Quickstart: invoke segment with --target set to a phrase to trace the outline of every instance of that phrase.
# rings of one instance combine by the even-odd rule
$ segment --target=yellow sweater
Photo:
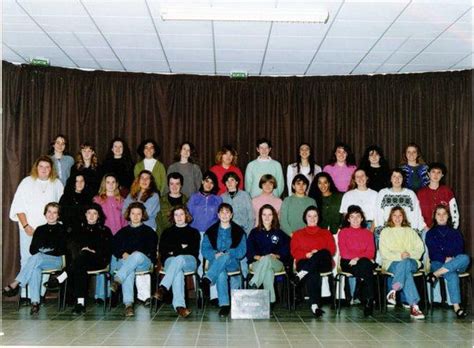
[[[416,231],[409,227],[387,227],[382,230],[380,238],[379,248],[382,258],[382,268],[387,271],[393,261],[401,261],[401,253],[406,251],[410,254],[410,258],[416,260],[419,266],[421,265],[420,260],[424,252],[424,245],[422,240]]]

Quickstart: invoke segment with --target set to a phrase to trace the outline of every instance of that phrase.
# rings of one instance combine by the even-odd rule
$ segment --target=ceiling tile
[[[264,49],[266,45],[267,40],[267,36],[225,36],[215,35],[215,41],[216,49]]]
[[[128,48],[116,48],[114,50],[119,57],[124,60],[136,61],[137,60],[161,60],[159,61],[166,60],[161,49],[150,49]]]
[[[421,65],[420,65],[411,64],[406,66],[399,71],[402,73],[407,73],[420,72],[418,73],[427,72],[446,71],[447,69],[438,65],[425,64]]]
[[[93,33],[97,32],[96,27],[88,16],[35,16],[35,20],[42,26],[42,28],[49,32],[51,31],[60,32],[89,32]]]
[[[332,63],[337,62],[341,64],[349,64],[354,63],[354,64],[358,63],[363,56],[364,56],[365,52],[343,51],[334,52],[328,51],[319,51],[313,64],[328,63]]]
[[[325,34],[329,26],[328,24],[312,23],[281,23],[275,22],[273,25],[271,34],[277,36],[293,36],[300,37],[304,36],[317,37],[323,37]]]
[[[378,68],[377,73],[398,73],[399,69],[402,68],[403,64],[386,64]]]
[[[425,51],[426,52],[449,53],[460,53],[464,52],[467,53],[472,51],[473,46],[473,42],[472,37],[467,40],[459,40],[439,39],[433,42]]]
[[[410,0],[404,0],[402,1],[364,1],[346,2],[342,7],[337,18],[345,20],[374,21],[393,21],[396,17],[403,9]]]
[[[398,49],[403,43],[406,39],[404,38],[390,38],[384,37],[379,41],[378,41],[374,48],[371,50],[375,52],[380,51],[394,51]]]
[[[76,34],[82,43],[83,44],[87,47],[103,47],[107,46],[107,44],[99,33],[76,33]]]
[[[288,62],[303,63],[309,64],[316,50],[267,50],[265,58],[265,63],[283,63]]]
[[[120,71],[124,71],[123,67],[121,66],[120,62],[115,59],[97,59],[97,60],[100,64],[104,70]]]
[[[116,58],[112,51],[111,51],[109,47],[88,47],[89,52],[97,59],[112,60],[116,60]]]
[[[41,31],[33,32],[18,32],[4,31],[2,40],[6,42],[9,46],[33,46],[44,47],[55,46],[53,42],[48,38],[48,36]]]
[[[464,57],[466,56],[466,53],[457,53],[459,54],[453,53],[444,54],[426,53],[422,53],[411,62],[410,65],[427,65],[447,67],[451,66],[455,64]]]
[[[36,31],[40,31],[39,27],[26,15],[12,15],[10,16],[5,14],[2,18],[3,22],[2,27],[3,25],[3,31],[30,31],[34,32]]]
[[[101,69],[101,67],[92,59],[75,59],[75,61],[81,68],[90,69]]]
[[[410,5],[404,13],[400,16],[399,21],[402,22],[408,21],[415,22],[446,22],[451,23],[472,6],[472,4],[464,3],[457,3],[447,2],[443,3],[425,2],[416,3],[416,2]]]
[[[110,44],[115,48],[161,48],[156,34],[126,34],[108,33],[104,34]]]
[[[265,64],[262,71],[262,75],[286,75],[290,76],[299,75],[303,75],[307,67],[307,64],[285,63],[268,63],[270,64]]]
[[[88,10],[95,19],[96,16],[131,17],[148,17],[149,15],[147,11],[146,6],[144,1],[128,0],[102,0],[98,1],[94,0],[82,0]]]
[[[93,17],[100,29],[104,33],[129,33],[127,34],[140,33],[155,34],[155,32],[152,21],[149,17]]]
[[[424,49],[432,40],[433,39],[408,39],[398,50],[398,52],[408,52],[417,53]]]
[[[166,54],[169,60],[178,61],[189,61],[187,60],[196,61],[211,61],[214,59],[213,54],[213,50],[209,49],[167,49]]]
[[[260,62],[263,58],[264,50],[250,50],[228,49],[216,49],[216,60],[219,62],[246,62],[250,63],[255,62]]]
[[[413,58],[416,54],[417,53],[412,53],[396,52],[387,60],[386,64],[399,64],[403,65],[405,64]]]
[[[352,75],[370,74],[374,74],[377,69],[379,68],[380,64],[360,64],[352,71]]]
[[[377,39],[372,37],[346,38],[336,38],[326,38],[321,47],[320,50],[346,50],[363,51],[365,52],[373,46]]]
[[[329,32],[327,37],[372,37],[379,38],[383,33],[390,25],[391,23],[389,22],[349,21],[336,20]]]
[[[363,59],[362,63],[367,64],[376,64],[380,65],[381,64],[390,57],[390,55],[394,52],[390,51],[372,51]]]
[[[212,36],[208,35],[198,35],[190,34],[188,35],[160,35],[163,44],[166,49],[191,49],[195,48],[208,49],[212,49]]]
[[[317,49],[323,37],[306,37],[284,36],[286,37],[280,36],[274,36],[272,35],[269,40],[268,49],[271,50],[313,50],[313,51]]]
[[[405,22],[397,21],[387,32],[383,37],[392,37],[405,38],[409,37],[424,38],[434,38],[447,28],[451,23],[447,22]]]
[[[34,17],[43,15],[48,16],[69,16],[73,15],[82,16],[87,15],[79,1],[69,1],[47,0],[43,0],[39,1],[35,0],[21,0],[17,1],[28,11],[28,13]]]
[[[2,10],[3,16],[24,16],[25,12],[19,7],[15,1],[11,0],[5,0],[3,1],[2,2]]]
[[[472,69],[474,66],[474,57],[471,52],[471,54],[466,57],[462,60],[457,63],[453,68],[456,69]]]
[[[228,22],[214,21],[214,29],[215,35],[223,36],[228,35],[232,36],[249,35],[268,35],[270,27],[270,22]]]

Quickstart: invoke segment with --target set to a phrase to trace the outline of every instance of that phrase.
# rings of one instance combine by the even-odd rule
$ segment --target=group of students
[[[282,165],[270,157],[272,145],[268,139],[259,139],[255,145],[259,156],[248,164],[244,176],[237,166],[237,151],[231,146],[223,146],[216,155],[216,164],[203,174],[196,162],[194,145],[186,141],[177,148],[175,162],[167,168],[157,159],[160,149],[153,139],[145,139],[136,150],[143,159],[134,165],[126,142],[118,137],[112,140],[105,160],[100,166],[93,146],[83,143],[75,160],[66,154],[66,138],[59,134],[52,143],[51,156],[41,156],[34,164],[30,175],[20,183],[11,206],[10,219],[18,221],[20,232],[21,270],[15,281],[3,288],[3,295],[12,296],[30,285],[31,313],[38,313],[41,288],[41,270],[62,266],[62,254],[67,256],[67,267],[61,275],[44,283],[48,287],[55,287],[69,277],[76,301],[73,313],[84,313],[88,279],[87,271],[109,267],[113,278],[110,288],[115,293],[121,288],[127,317],[133,315],[135,277],[138,300],[150,301],[150,277],[135,276],[135,272],[150,270],[159,262],[166,272],[153,296],[160,301],[172,290],[174,307],[179,316],[186,317],[191,313],[184,300],[184,273],[197,270],[202,277],[202,286],[208,296],[217,297],[222,317],[229,313],[228,272],[240,271],[245,278],[251,268],[250,286],[268,288],[272,304],[276,300],[273,285],[274,273],[295,266],[295,285],[304,279],[307,285],[312,313],[319,318],[324,312],[321,308],[321,274],[334,268],[333,256],[339,248],[341,268],[360,279],[364,314],[371,315],[373,307],[373,271],[378,263],[394,277],[387,301],[394,304],[397,291],[402,291],[413,318],[424,318],[416,303],[420,300],[411,275],[419,269],[422,256],[428,252],[432,271],[427,278],[433,285],[442,275],[447,281],[450,298],[458,318],[466,317],[467,311],[460,307],[458,274],[468,267],[470,258],[463,253],[463,238],[458,230],[459,214],[453,193],[443,182],[447,167],[440,163],[424,164],[419,147],[411,143],[405,148],[403,165],[390,171],[381,147],[369,146],[357,168],[349,145],[341,143],[336,144],[331,162],[322,169],[315,162],[311,146],[305,142],[299,146],[297,161],[287,167],[288,198],[280,199],[285,187]],[[103,292],[103,278],[98,277],[95,296],[100,301],[109,296]],[[240,287],[239,277],[230,277],[230,287]]]

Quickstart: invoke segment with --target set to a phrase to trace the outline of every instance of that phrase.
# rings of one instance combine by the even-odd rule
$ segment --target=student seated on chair
[[[154,230],[143,223],[148,217],[145,207],[141,202],[133,202],[128,207],[125,213],[125,218],[129,221],[130,225],[120,229],[113,238],[113,254],[111,270],[115,272],[114,279],[111,285],[111,290],[116,293],[120,285],[122,286],[123,301],[125,305],[125,316],[134,316],[133,304],[134,300],[134,294],[135,272],[145,271],[151,268],[156,261],[156,254],[158,238]]]
[[[455,312],[458,318],[467,318],[468,312],[460,306],[461,298],[460,293],[459,274],[464,272],[467,268],[470,262],[470,257],[464,253],[464,244],[463,237],[459,230],[453,228],[453,224],[449,206],[445,205],[438,205],[433,214],[432,228],[427,233],[426,238],[426,242],[431,262],[431,273],[428,274],[428,280],[433,286],[437,281],[439,277],[444,277],[447,282],[449,296]]]
[[[170,221],[173,225],[166,229],[161,236],[159,246],[159,254],[166,273],[154,295],[157,300],[163,301],[165,295],[172,287],[173,299],[173,306],[179,316],[185,318],[191,314],[191,310],[186,307],[185,298],[185,292],[184,273],[196,271],[199,260],[200,234],[198,230],[188,225],[193,219],[185,205],[178,205],[171,208],[170,215]]]
[[[104,225],[105,216],[100,205],[95,202],[85,207],[85,212],[82,224],[71,236],[72,243],[68,245],[73,245],[75,250],[70,253],[75,256],[68,265],[67,270],[63,272],[56,278],[51,278],[45,285],[49,288],[55,288],[69,276],[72,280],[72,284],[71,288],[76,299],[76,303],[72,313],[79,315],[85,312],[85,300],[88,290],[88,271],[104,269],[109,264],[111,256],[112,233],[108,227]]]
[[[405,211],[402,207],[396,206],[391,209],[386,226],[381,232],[379,248],[382,259],[382,268],[387,271],[393,274],[392,288],[387,295],[387,302],[394,305],[396,304],[396,291],[403,291],[406,300],[410,306],[410,316],[414,319],[425,319],[424,315],[418,307],[418,303],[420,299],[414,280],[413,274],[418,270],[421,264],[419,260],[422,256],[424,251],[423,243],[417,232],[411,228],[406,216]]]
[[[373,311],[373,303],[374,295],[373,291],[374,285],[374,277],[373,272],[377,265],[374,262],[375,250],[375,246],[373,233],[366,228],[366,219],[361,207],[354,205],[350,205],[347,210],[341,230],[338,235],[338,243],[341,259],[341,270],[351,274],[361,280],[361,300],[364,306],[364,316],[372,315]]]
[[[273,206],[266,204],[261,207],[259,211],[258,226],[251,231],[247,241],[247,258],[251,266],[253,272],[253,276],[249,282],[249,286],[258,288],[263,284],[263,288],[270,291],[270,302],[274,303],[276,299],[274,287],[274,274],[285,269],[285,264],[288,264],[290,255],[289,250],[289,237],[280,229],[277,212]]]
[[[311,310],[315,317],[320,317],[325,313],[321,308],[321,286],[322,284],[321,273],[331,272],[333,265],[332,257],[336,251],[336,247],[333,236],[329,230],[318,227],[319,213],[318,207],[310,206],[304,211],[302,219],[307,226],[295,232],[292,237],[290,246],[292,255],[295,260],[297,273],[293,281],[297,285],[302,279],[306,279],[307,288],[310,300]]]
[[[14,281],[2,289],[3,295],[10,297],[17,295],[21,287],[29,286],[29,291],[32,304],[30,314],[35,314],[39,312],[41,282],[42,278],[42,270],[60,269],[63,265],[62,257],[65,253],[66,247],[66,233],[62,224],[58,223],[59,213],[59,204],[52,202],[46,205],[44,209],[44,213],[47,223],[36,228],[32,240],[29,250],[32,255],[21,269]]]
[[[240,260],[246,255],[246,236],[244,230],[232,221],[233,211],[232,206],[226,203],[221,203],[218,208],[218,215],[219,221],[211,226],[206,232],[202,241],[201,252],[203,256],[209,263],[209,267],[202,280],[203,288],[207,295],[210,284],[216,284],[218,297],[218,301],[220,309],[219,316],[227,316],[230,311],[230,306],[228,280],[228,272],[239,271]],[[240,282],[236,277],[231,277],[231,288],[239,288]]]

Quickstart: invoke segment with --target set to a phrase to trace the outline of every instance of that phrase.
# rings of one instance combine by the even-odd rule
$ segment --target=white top
[[[376,203],[375,226],[382,226],[387,222],[390,212],[393,207],[399,206],[403,208],[406,214],[411,227],[420,231],[424,229],[426,225],[422,216],[418,198],[412,190],[404,188],[399,192],[392,191],[392,188],[385,188],[378,192]]]
[[[368,189],[364,191],[358,189],[354,189],[349,191],[344,194],[341,203],[340,209],[340,213],[344,214],[347,213],[347,210],[350,205],[356,205],[360,207],[364,213],[365,217],[367,221],[373,221],[375,217],[376,204],[377,194],[376,190]]]
[[[297,173],[297,163],[295,162],[296,163],[289,164],[287,168],[287,180],[288,196],[289,196],[293,195],[292,190],[292,185],[291,185],[294,178],[297,174],[302,174],[309,180],[309,184],[307,190],[309,190],[309,188],[313,180],[315,175],[321,172],[322,170],[320,166],[316,164],[314,166],[314,170],[313,175],[309,175],[310,167],[311,166],[301,167],[300,168],[300,173]]]
[[[47,180],[33,179],[30,175],[21,181],[14,196],[9,215],[11,220],[19,222],[17,214],[22,213],[26,214],[27,222],[31,227],[35,228],[46,223],[46,220],[43,213],[46,205],[51,202],[58,202],[63,193],[63,185],[59,179],[55,179],[54,181]],[[20,230],[22,227],[20,223]]]
[[[143,160],[144,164],[144,169],[149,171],[152,172],[155,165],[157,161],[157,160],[153,158],[151,159],[146,159],[146,158]]]

